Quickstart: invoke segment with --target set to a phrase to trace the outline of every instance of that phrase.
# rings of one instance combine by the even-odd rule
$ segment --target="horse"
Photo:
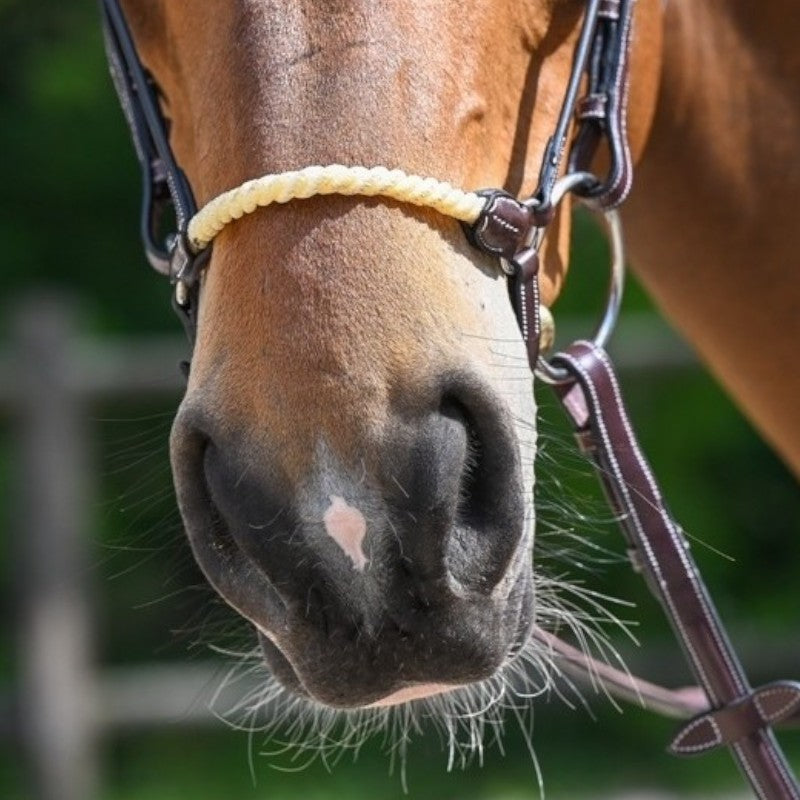
[[[527,358],[504,282],[492,258],[471,248],[458,224],[440,213],[396,200],[334,195],[309,197],[242,216],[220,230],[200,277],[192,368],[171,434],[171,459],[178,502],[195,559],[220,596],[254,626],[266,664],[284,691],[329,709],[371,709],[452,694],[511,672],[540,612],[532,558],[536,403],[523,381],[510,386],[505,372]],[[257,175],[297,170],[310,164],[386,165],[467,187],[502,187],[513,195],[531,195],[571,72],[585,7],[576,0],[476,3],[386,2],[208,2],[199,10],[186,4],[123,0],[138,53],[155,82],[174,153],[200,206]],[[800,326],[800,283],[791,275],[790,198],[798,183],[800,59],[778,3],[757,8],[739,0],[724,5],[639,0],[634,13],[626,132],[638,177],[622,212],[633,263],[643,283],[791,468],[800,475],[800,422],[796,401],[800,378],[787,367]],[[553,212],[540,252],[539,287],[545,308],[557,300],[569,265],[570,199]]]

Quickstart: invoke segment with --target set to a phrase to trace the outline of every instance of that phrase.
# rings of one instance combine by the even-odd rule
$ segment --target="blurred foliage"
[[[4,192],[0,231],[3,244],[3,301],[37,284],[60,287],[82,299],[92,329],[99,331],[147,331],[171,327],[167,286],[156,280],[145,263],[138,242],[139,171],[108,75],[94,3],[62,3],[51,0],[6,0],[0,7],[0,153],[0,180],[12,190]]]
[[[0,0],[0,177],[2,181],[3,309],[8,312],[21,294],[43,286],[58,287],[80,300],[85,331],[99,334],[180,331],[168,304],[169,287],[146,267],[138,239],[139,172],[108,76],[94,4],[38,0]],[[797,567],[800,562],[800,494],[794,481],[708,376],[696,370],[623,376],[632,413],[676,515],[699,542],[693,547],[726,618],[736,630],[797,638]],[[99,659],[105,664],[209,656],[208,643],[228,645],[241,639],[241,627],[213,598],[188,553],[174,506],[165,441],[175,403],[109,403],[94,409],[95,455],[102,478],[94,514],[97,532],[94,583],[98,598]],[[365,796],[401,797],[399,779],[386,777],[386,759],[368,747],[357,766],[343,764],[330,775],[319,765],[297,775],[280,775],[258,761],[255,789],[248,774],[246,737],[227,731],[200,734],[181,731],[113,737],[106,742],[110,798],[130,800],[220,797],[321,797],[352,793],[356,784]],[[681,787],[718,772],[733,786],[737,779],[726,758],[690,763],[669,762],[660,752],[672,725],[632,711],[621,717],[598,700],[596,724],[583,712],[545,706],[535,714],[536,743],[551,796],[568,796],[586,785],[627,786],[636,783]],[[577,459],[558,411],[540,388],[546,458],[541,459],[540,490],[546,524],[585,533],[617,554],[614,564],[551,561],[548,567],[640,604],[623,616],[637,618],[648,644],[668,634],[659,612],[622,559],[622,548],[585,465]],[[511,721],[505,759],[494,748],[484,769],[447,777],[436,740],[424,739],[410,752],[409,785],[412,797],[533,797],[536,778],[522,740]],[[605,288],[604,245],[588,218],[577,218],[573,277],[555,313],[594,313]],[[18,760],[0,753],[0,797],[22,798]],[[11,603],[1,615],[7,635],[0,645],[0,676],[13,672]],[[0,441],[0,485],[9,485],[15,463],[5,422]],[[4,596],[10,597],[11,549],[5,536],[0,551]],[[629,311],[650,308],[635,285],[625,301]],[[570,550],[554,534],[543,535],[545,552]],[[8,499],[0,496],[0,519],[8,529]]]

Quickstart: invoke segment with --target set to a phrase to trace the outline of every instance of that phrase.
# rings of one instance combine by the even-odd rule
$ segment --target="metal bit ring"
[[[625,257],[621,218],[617,210],[602,211],[601,216],[604,222],[609,243],[611,263],[606,306],[600,321],[591,338],[592,344],[604,349],[616,325],[624,289],[625,267]],[[543,382],[552,385],[559,385],[569,382],[572,378],[564,368],[555,366],[548,360],[540,356],[535,371],[535,376]],[[560,201],[566,193],[581,185],[585,185],[592,176],[587,173],[574,173],[563,178],[554,186],[553,195],[554,203]]]

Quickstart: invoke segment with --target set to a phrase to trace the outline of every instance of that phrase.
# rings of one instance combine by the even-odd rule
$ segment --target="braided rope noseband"
[[[408,174],[401,170],[382,167],[367,168],[360,166],[351,167],[337,164],[326,166],[310,166],[300,170],[267,175],[247,182],[214,198],[195,214],[187,226],[190,245],[198,252],[206,248],[225,226],[234,220],[274,203],[285,203],[295,199],[304,199],[317,195],[341,194],[346,195],[382,196],[419,206],[432,208],[441,213],[467,223],[475,222],[486,205],[486,198],[474,192],[465,192],[437,179]]]
[[[427,207],[468,224],[473,224],[494,203],[490,195],[463,191],[446,182],[380,166],[372,167],[335,165],[316,165],[297,170],[271,174],[247,181],[239,186],[223,193],[210,201],[193,216],[188,225],[187,238],[194,253],[201,253],[226,226],[245,215],[275,203],[286,203],[295,199],[305,199],[316,195],[381,196],[423,207]],[[546,350],[554,343],[554,320],[548,308],[540,305],[541,326],[539,331],[542,349]],[[185,295],[186,288],[178,279],[178,290]],[[498,218],[500,226],[510,227],[502,218]],[[497,250],[494,255],[511,255]],[[558,188],[556,203],[563,192]]]

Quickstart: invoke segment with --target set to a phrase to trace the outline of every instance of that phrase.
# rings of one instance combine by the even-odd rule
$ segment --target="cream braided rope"
[[[468,223],[476,221],[487,200],[476,193],[463,191],[439,180],[408,174],[398,169],[355,167],[334,164],[327,166],[310,166],[300,170],[267,175],[247,182],[218,196],[199,210],[189,222],[188,235],[192,247],[197,251],[203,250],[225,226],[244,215],[271,204],[329,194],[374,196],[378,195],[420,206],[432,208],[443,214]]]

